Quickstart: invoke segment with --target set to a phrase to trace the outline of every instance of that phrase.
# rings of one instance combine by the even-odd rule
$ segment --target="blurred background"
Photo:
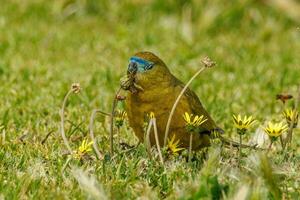
[[[218,65],[204,72],[190,86],[200,98],[203,104],[220,127],[227,131],[225,137],[238,141],[232,119],[232,114],[252,115],[257,121],[256,126],[243,137],[246,144],[269,120],[277,122],[282,120],[283,104],[275,99],[277,93],[287,93],[297,97],[297,88],[300,82],[300,0],[246,0],[240,1],[202,0],[106,0],[0,0],[0,199],[89,199],[90,195],[102,193],[101,184],[111,199],[156,199],[160,198],[173,199],[198,199],[203,195],[208,198],[218,199],[229,190],[228,199],[241,199],[239,195],[251,188],[253,199],[273,199],[272,192],[280,195],[280,187],[284,194],[281,198],[290,199],[299,199],[299,171],[300,139],[299,129],[295,129],[291,154],[278,151],[270,152],[270,159],[276,163],[274,170],[263,160],[252,155],[257,151],[245,151],[245,158],[241,168],[234,165],[238,151],[231,149],[219,159],[216,154],[207,158],[212,159],[203,169],[201,162],[186,163],[184,159],[168,162],[167,171],[155,162],[150,162],[146,157],[146,152],[141,145],[127,156],[120,152],[115,159],[78,161],[66,156],[59,129],[60,121],[59,110],[65,95],[73,83],[79,82],[83,90],[77,95],[71,95],[67,103],[65,129],[73,149],[78,148],[84,138],[88,138],[90,113],[95,108],[110,112],[115,91],[119,86],[119,80],[126,72],[129,58],[138,51],[151,51],[158,55],[168,66],[173,74],[186,83],[201,66],[200,60],[205,56],[209,56]],[[109,120],[97,114],[94,127],[98,147],[106,154],[109,149]],[[126,128],[121,129],[121,140],[131,145],[137,145],[137,140],[126,122]],[[66,166],[70,160],[70,166],[76,166],[87,170],[88,175],[76,177],[71,169]],[[290,100],[286,106],[290,108],[294,101]]]
[[[128,1],[66,0],[49,1],[35,0],[1,0],[0,13],[0,123],[11,130],[11,135],[18,135],[27,130],[34,135],[45,134],[48,130],[57,128],[58,110],[64,95],[73,82],[80,82],[83,90],[79,98],[71,98],[70,115],[80,122],[87,122],[90,111],[94,108],[106,109],[110,108],[113,95],[119,84],[119,78],[125,74],[129,57],[136,52],[144,50],[152,51],[164,60],[174,74],[185,83],[200,66],[199,60],[207,55],[217,63],[217,67],[206,72],[191,85],[218,123],[225,127],[231,125],[231,114],[236,112],[252,114],[262,119],[271,114],[280,110],[274,98],[277,93],[285,92],[295,94],[300,76],[300,32],[299,28],[300,16],[300,2],[295,0],[260,0],[232,1],[210,0],[204,1],[190,0],[186,1],[137,0]]]

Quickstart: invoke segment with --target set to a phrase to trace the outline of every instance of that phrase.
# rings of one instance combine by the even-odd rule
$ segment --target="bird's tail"
[[[212,133],[213,138],[219,138],[222,142],[223,143],[227,146],[237,147],[241,147],[240,146],[240,143],[233,141],[222,136],[225,132],[224,130],[218,127],[212,130],[213,135]],[[241,146],[243,148],[257,148],[257,144],[253,145],[249,145],[243,144]]]
[[[240,147],[240,144],[240,143],[233,141],[229,139],[222,137],[224,136],[219,135],[219,138],[225,145],[231,147],[229,146],[236,147]],[[243,148],[255,148],[253,149],[257,148],[257,144],[253,145],[249,145],[243,144],[241,146]]]

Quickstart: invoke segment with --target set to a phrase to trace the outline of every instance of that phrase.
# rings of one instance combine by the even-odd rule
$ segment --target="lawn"
[[[277,94],[290,94],[294,96],[284,107],[291,108],[297,100],[300,82],[300,28],[299,1],[288,1],[284,4],[279,0],[229,2],[220,0],[202,1],[187,1],[131,0],[119,1],[73,0],[45,1],[40,0],[8,1],[2,0],[0,8],[0,83],[0,199],[300,199],[300,129],[296,127],[291,145],[283,151],[279,141],[275,142],[270,150],[266,150],[270,142],[263,129],[269,121],[278,122],[282,121],[283,104],[275,98]],[[226,148],[216,139],[206,151],[194,152],[193,162],[187,162],[185,150],[180,156],[165,155],[165,165],[160,163],[155,150],[153,160],[148,158],[146,149],[143,143],[130,151],[125,150],[115,142],[115,156],[110,155],[109,137],[110,119],[102,115],[96,115],[93,128],[97,139],[97,144],[105,159],[98,160],[94,151],[90,151],[80,160],[68,154],[61,136],[59,111],[65,96],[73,83],[80,83],[81,90],[79,94],[71,94],[66,105],[65,116],[65,130],[73,150],[78,149],[82,141],[89,138],[89,127],[91,112],[96,109],[111,113],[112,102],[120,83],[120,78],[126,74],[129,59],[135,52],[149,50],[163,59],[173,74],[185,83],[201,68],[201,59],[208,55],[217,65],[201,74],[190,86],[200,98],[202,103],[220,127],[225,130],[224,137],[237,141],[239,137],[232,119],[232,114],[252,115],[257,122],[245,133],[243,143],[254,143],[257,135],[266,135],[265,139],[259,139],[264,150],[243,149],[241,157],[237,148]],[[120,131],[120,141],[133,146],[137,145],[138,141],[126,120]],[[123,109],[124,104],[120,103],[117,109]]]

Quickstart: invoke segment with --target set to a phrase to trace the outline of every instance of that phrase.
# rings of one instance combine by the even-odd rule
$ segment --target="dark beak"
[[[135,74],[136,73],[138,69],[137,64],[136,62],[130,62],[128,66],[128,71],[127,69],[128,74]]]

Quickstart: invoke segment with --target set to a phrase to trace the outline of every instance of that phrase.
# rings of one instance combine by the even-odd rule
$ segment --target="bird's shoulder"
[[[195,92],[188,87],[184,93],[184,95],[182,98],[182,100],[186,102],[186,105],[187,103],[192,114],[197,115],[203,115],[207,120],[207,127],[211,127],[209,129],[216,126],[215,123],[211,117],[202,104],[199,98]],[[173,81],[174,86],[176,89],[178,94],[185,86],[185,84],[175,77],[174,78],[174,83]]]
[[[195,109],[199,108],[199,109],[203,108],[202,104],[200,100],[194,91],[192,90],[188,87],[185,91],[184,94],[184,98],[189,101],[189,104],[193,107],[195,107]],[[178,94],[185,86],[185,84],[174,76],[173,83],[172,83],[174,87],[177,91]]]

